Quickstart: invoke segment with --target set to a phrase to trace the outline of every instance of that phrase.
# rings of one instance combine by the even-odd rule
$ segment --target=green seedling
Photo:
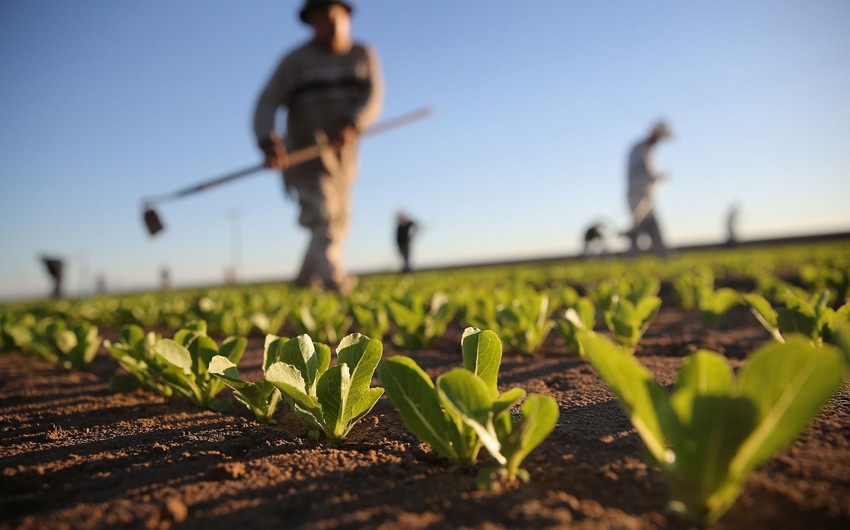
[[[533,291],[524,293],[524,297],[515,299],[508,305],[499,307],[496,315],[500,335],[511,349],[524,354],[530,355],[537,351],[548,336],[555,323],[549,316],[549,298],[546,294],[539,295]]]
[[[173,393],[172,388],[163,380],[162,371],[168,365],[154,353],[153,346],[162,338],[153,332],[145,333],[140,326],[133,324],[122,327],[119,333],[121,341],[116,343],[106,340],[104,346],[116,360],[128,373],[130,377],[113,376],[110,380],[110,390],[115,392],[132,390],[141,387],[164,397],[170,397]]]
[[[377,340],[383,340],[383,337],[388,333],[390,326],[389,316],[386,308],[382,303],[365,302],[363,303],[352,303],[351,308],[354,318],[356,329],[362,333]]]
[[[564,313],[564,319],[556,321],[558,332],[564,337],[567,347],[578,355],[583,357],[584,355],[577,337],[578,330],[587,330],[592,331],[595,325],[596,309],[592,301],[588,298],[579,298],[572,307],[568,307]]]
[[[214,357],[210,363],[209,370],[210,374],[232,389],[234,397],[248,408],[255,416],[258,422],[266,424],[276,422],[273,418],[282,395],[279,389],[272,383],[266,379],[255,382],[249,382],[242,379],[236,364],[225,357],[220,355]],[[267,335],[264,350],[264,360],[263,369],[264,373],[274,359],[273,355],[269,355],[269,350],[272,345],[279,341],[286,341],[286,339],[272,335]]]
[[[842,362],[839,353],[831,347],[818,348],[802,337],[790,336],[785,344],[772,343],[752,353],[736,378],[723,355],[702,350],[686,358],[678,374],[675,386],[670,395],[633,356],[604,337],[588,332],[579,332],[588,359],[616,397],[646,446],[650,461],[659,466],[667,477],[676,505],[683,505],[690,516],[702,524],[713,524],[732,506],[753,470],[794,441],[841,384]]]
[[[467,327],[462,338],[463,368],[456,368],[438,377],[435,384],[410,357],[396,356],[383,361],[379,369],[380,378],[390,399],[398,410],[405,425],[418,439],[429,444],[436,453],[465,467],[475,465],[482,445],[501,466],[495,469],[483,469],[479,475],[479,486],[486,488],[499,476],[509,480],[528,480],[528,473],[519,467],[522,461],[553,429],[558,417],[558,406],[550,396],[529,395],[518,419],[512,418],[510,409],[525,397],[525,392],[517,387],[499,395],[497,382],[502,353],[501,342],[495,333]]]
[[[320,341],[333,344],[338,342],[339,338],[348,333],[353,323],[353,319],[341,300],[337,296],[330,294],[324,294],[312,298],[307,302],[300,305],[297,314],[298,329],[301,334],[306,334]]]
[[[31,345],[31,351],[39,357],[49,361],[61,364],[66,368],[84,370],[93,360],[102,341],[98,333],[98,328],[86,322],[81,322],[69,327],[64,320],[47,318],[37,324]]]
[[[778,342],[784,342],[784,336],[790,333],[799,333],[809,338],[817,345],[824,343],[835,343],[834,337],[837,328],[843,324],[850,323],[850,304],[846,304],[835,311],[826,304],[829,297],[828,291],[824,290],[813,297],[801,297],[791,293],[786,293],[783,297],[784,305],[774,309],[764,296],[754,293],[744,294],[743,299],[759,322]]]
[[[658,296],[648,296],[639,300],[636,304],[628,300],[616,296],[612,299],[608,310],[603,313],[604,320],[608,328],[612,333],[614,338],[617,343],[633,351],[653,320],[660,310],[661,300]]]
[[[429,304],[425,302],[424,297],[414,294],[392,300],[386,304],[391,318],[396,327],[396,332],[392,338],[394,344],[404,349],[415,350],[427,348],[434,339],[442,335],[454,315],[454,311],[445,293],[437,292],[432,296]]]
[[[209,371],[209,364],[216,355],[225,356],[232,364],[237,364],[245,350],[248,341],[241,337],[229,337],[223,341],[220,348],[215,341],[206,335],[206,324],[203,320],[190,323],[175,334],[174,339],[159,339],[152,348],[157,358],[157,364],[162,366],[160,374],[165,384],[171,387],[174,394],[181,396],[197,406],[217,410],[226,410],[231,402],[226,399],[215,399],[225,385],[222,381],[212,376]]]
[[[329,347],[321,343],[314,343],[308,335],[302,335],[290,340],[279,338],[268,344],[265,362],[265,379],[279,389],[298,417],[307,428],[310,437],[316,441],[322,432],[333,446],[343,442],[354,425],[369,413],[384,391],[382,387],[370,387],[373,375],[382,355],[382,345],[380,341],[356,333],[343,337],[337,349],[337,364],[329,369],[331,356]]]

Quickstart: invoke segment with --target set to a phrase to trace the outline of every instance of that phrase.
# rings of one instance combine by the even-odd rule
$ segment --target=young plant
[[[506,344],[512,349],[524,354],[531,355],[541,346],[556,323],[549,316],[549,297],[545,294],[539,295],[533,292],[525,292],[520,298],[516,298],[509,304],[498,309],[497,316],[499,331]]]
[[[279,389],[272,383],[266,379],[256,382],[250,382],[243,380],[236,365],[224,356],[218,355],[213,358],[209,366],[209,371],[212,376],[218,379],[233,390],[234,397],[248,408],[255,416],[258,422],[266,424],[277,423],[273,418],[282,395]],[[269,355],[269,348],[277,340],[287,340],[273,335],[267,335],[265,343],[263,371],[265,372],[275,358]]]
[[[784,306],[774,309],[768,301],[760,295],[755,293],[744,294],[743,299],[757,319],[771,334],[777,341],[784,342],[784,335],[791,333],[797,333],[807,336],[817,345],[824,343],[833,343],[833,336],[837,327],[843,323],[850,322],[850,304],[846,304],[835,311],[826,304],[829,297],[828,291],[824,290],[813,297],[801,297],[791,293],[787,293],[783,296]]]
[[[703,289],[698,296],[698,305],[703,322],[708,326],[716,326],[720,324],[728,311],[733,307],[741,302],[741,296],[736,290],[726,287],[715,289],[711,286]]]
[[[153,332],[145,333],[141,327],[135,324],[123,326],[119,333],[122,342],[114,343],[108,340],[104,342],[104,346],[116,360],[129,374],[129,378],[117,376],[110,378],[109,389],[115,392],[131,390],[140,387],[153,392],[164,397],[169,397],[173,394],[172,389],[163,379],[162,372],[166,365],[154,352],[153,347],[161,337]]]
[[[558,417],[558,406],[550,396],[530,395],[516,420],[511,416],[510,409],[525,397],[525,392],[517,387],[499,395],[497,382],[502,353],[501,343],[495,333],[467,327],[462,337],[463,368],[456,368],[438,377],[435,385],[425,372],[409,357],[397,356],[384,360],[379,369],[379,374],[390,399],[398,410],[406,427],[420,440],[429,444],[436,453],[465,467],[475,465],[480,448],[484,446],[501,467],[494,469],[483,469],[479,476],[479,486],[488,487],[496,476],[509,480],[528,480],[528,473],[519,467],[522,461],[553,429]]]
[[[61,364],[65,367],[80,370],[84,370],[93,360],[102,341],[98,333],[98,328],[86,322],[81,322],[69,327],[64,320],[48,318],[42,321],[37,327],[34,339],[31,344],[32,349],[40,358]]]
[[[343,442],[357,421],[367,415],[384,392],[383,388],[370,386],[373,375],[382,355],[382,345],[380,341],[356,333],[343,337],[337,349],[337,364],[330,369],[330,347],[320,343],[314,343],[308,335],[302,335],[290,340],[282,338],[273,340],[268,346],[264,362],[266,379],[280,390],[298,417],[307,428],[310,438],[317,440],[320,432],[325,434],[332,446]]]
[[[437,292],[432,297],[429,305],[422,296],[412,294],[405,297],[389,301],[387,307],[392,320],[396,327],[396,332],[392,339],[394,344],[404,349],[415,350],[427,348],[435,338],[441,336],[454,315],[454,311],[445,293]]]
[[[785,344],[772,343],[752,353],[736,378],[723,355],[702,350],[686,358],[679,372],[673,391],[670,395],[633,356],[604,337],[588,332],[579,332],[588,359],[616,397],[646,446],[651,461],[660,467],[667,477],[675,502],[674,507],[683,507],[691,517],[704,524],[713,524],[731,507],[753,470],[791,443],[805,428],[842,382],[842,362],[838,352],[831,348],[817,348],[801,337],[789,337]]]
[[[603,314],[604,320],[608,328],[612,333],[614,338],[617,343],[633,351],[653,320],[660,310],[661,300],[658,296],[648,296],[639,300],[636,304],[629,300],[614,296],[609,307]]]
[[[367,302],[362,302],[358,303],[352,303],[351,310],[353,314],[356,327],[362,333],[377,340],[382,340],[389,330],[390,325],[388,313],[386,308],[383,303]]]
[[[579,298],[572,307],[568,307],[564,313],[564,319],[556,321],[558,332],[564,337],[567,347],[580,356],[584,356],[580,343],[577,338],[577,331],[584,330],[592,331],[595,325],[596,309],[592,301],[588,298]]]
[[[203,320],[190,323],[175,334],[174,339],[160,339],[153,346],[162,379],[173,391],[199,407],[225,411],[231,403],[226,399],[215,399],[216,395],[225,387],[224,383],[210,374],[209,369],[210,363],[215,356],[222,355],[234,364],[238,363],[244,353],[247,343],[246,339],[239,337],[229,337],[223,341],[220,348],[206,333],[206,324]]]
[[[322,342],[335,343],[350,330],[353,323],[353,319],[341,300],[337,296],[330,294],[325,294],[317,296],[313,295],[310,299],[301,305],[297,313],[298,328],[300,333],[309,335]]]

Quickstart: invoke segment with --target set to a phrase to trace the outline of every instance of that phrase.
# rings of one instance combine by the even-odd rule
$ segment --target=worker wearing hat
[[[297,197],[300,207],[299,223],[311,232],[311,238],[295,284],[302,286],[322,287],[345,295],[357,280],[347,274],[342,263],[342,244],[349,227],[350,189],[357,176],[357,153],[359,133],[375,121],[380,113],[383,99],[383,82],[377,55],[372,47],[352,41],[350,20],[353,8],[348,2],[324,0],[306,0],[299,12],[300,19],[312,29],[312,37],[283,57],[260,95],[254,114],[254,130],[258,144],[264,154],[267,167],[283,169],[284,185],[288,195]],[[287,153],[314,145],[318,135],[330,139],[332,151],[319,158],[289,167]],[[276,111],[281,108],[287,109],[287,125],[285,138],[275,128]]]
[[[628,201],[632,216],[632,228],[623,233],[631,239],[629,254],[634,255],[638,253],[638,239],[641,234],[645,234],[651,239],[651,250],[662,257],[666,257],[670,253],[664,242],[656,216],[653,201],[654,194],[662,182],[667,179],[667,175],[656,172],[651,155],[652,148],[660,141],[672,137],[672,131],[666,122],[660,121],[653,125],[648,136],[633,147],[628,158]]]

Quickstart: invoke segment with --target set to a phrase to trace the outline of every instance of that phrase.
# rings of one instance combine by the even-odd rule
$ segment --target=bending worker
[[[346,295],[356,283],[356,278],[347,275],[341,260],[343,240],[349,228],[350,206],[350,188],[357,176],[357,157],[359,133],[376,120],[381,110],[383,95],[383,83],[376,52],[369,46],[353,42],[350,29],[352,6],[346,1],[306,0],[300,12],[300,19],[312,28],[312,38],[283,57],[261,94],[255,109],[254,130],[259,146],[263,150],[267,167],[283,169],[283,179],[287,196],[297,196],[300,207],[299,223],[311,231],[311,237],[301,269],[294,281],[296,285],[326,288]],[[334,152],[288,168],[286,153],[314,145],[318,133],[329,139]],[[285,139],[275,130],[275,113],[281,107],[287,109],[287,130]]]
[[[668,178],[665,174],[656,173],[651,155],[652,148],[661,140],[672,136],[670,129],[664,121],[655,124],[650,132],[649,136],[635,145],[630,152],[628,160],[628,201],[632,216],[632,228],[623,233],[631,239],[631,244],[628,255],[636,255],[639,250],[637,241],[640,234],[646,234],[651,240],[651,250],[661,256],[665,257],[670,253],[664,242],[654,211],[653,196],[660,184]]]

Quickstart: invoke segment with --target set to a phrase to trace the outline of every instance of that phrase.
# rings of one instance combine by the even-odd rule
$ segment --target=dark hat
[[[323,9],[335,4],[346,8],[349,14],[353,12],[353,8],[351,4],[347,2],[338,0],[305,0],[305,3],[299,14],[300,18],[304,23],[308,23],[308,16],[311,11]]]

